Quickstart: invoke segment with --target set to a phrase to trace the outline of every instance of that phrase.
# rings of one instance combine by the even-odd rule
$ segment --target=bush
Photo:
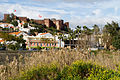
[[[120,35],[117,35],[113,37],[112,45],[117,49],[120,49]]]
[[[82,61],[78,61],[74,62],[71,66],[65,66],[61,71],[59,67],[60,66],[58,66],[55,64],[53,64],[49,66],[50,65],[45,65],[32,68],[32,69],[21,73],[21,76],[20,74],[19,78],[14,79],[17,80],[107,80],[120,79],[120,75],[119,73],[112,70],[109,70],[105,68],[98,66],[94,64],[88,63],[86,63]]]
[[[16,50],[20,49],[20,46],[17,42],[15,45],[11,44],[10,44],[6,47],[12,50]]]

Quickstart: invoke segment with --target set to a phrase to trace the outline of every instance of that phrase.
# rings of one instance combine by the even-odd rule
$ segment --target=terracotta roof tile
[[[0,40],[0,42],[4,42],[4,40]]]
[[[8,27],[10,26],[6,26],[4,27]]]
[[[0,23],[1,24],[10,24],[8,23]]]
[[[17,35],[22,32],[20,31],[18,32],[13,32],[8,34],[13,34]]]
[[[48,33],[43,33],[39,35],[44,35]]]

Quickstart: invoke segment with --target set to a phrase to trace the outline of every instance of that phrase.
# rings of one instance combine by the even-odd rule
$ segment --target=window
[[[54,43],[51,44],[54,45]]]
[[[39,46],[39,43],[37,43],[37,46]]]
[[[42,42],[41,45],[42,47]]]

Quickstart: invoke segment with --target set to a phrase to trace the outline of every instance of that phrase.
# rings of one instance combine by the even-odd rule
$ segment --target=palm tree
[[[84,48],[87,48],[91,46],[91,34],[94,32],[86,26],[83,26],[83,32],[85,36],[86,47]]]
[[[72,43],[74,46],[74,39],[76,38],[75,31],[73,31],[71,35],[72,37]]]
[[[80,48],[80,40],[81,28],[82,27],[78,26],[74,29],[76,29],[75,32],[78,36],[78,44],[79,46],[78,47]]]
[[[71,48],[71,42],[72,36],[70,35],[68,37],[70,46]]]
[[[51,33],[54,37],[54,48],[55,46],[56,40],[56,36],[57,32],[55,31],[51,31]]]
[[[98,26],[98,25],[95,24],[93,27],[93,34],[95,38],[95,41],[96,45],[99,44],[99,35],[98,37],[100,30]]]
[[[76,34],[75,31],[71,30],[71,32],[69,34],[69,40],[72,39],[72,43],[71,41],[70,44],[71,42],[74,47],[74,39],[76,38]]]
[[[61,34],[60,33],[58,39],[60,39],[60,49],[61,47],[61,40],[63,39],[63,35]]]

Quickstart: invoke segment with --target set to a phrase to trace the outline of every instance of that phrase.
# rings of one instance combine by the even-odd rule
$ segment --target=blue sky
[[[13,13],[13,12],[15,10],[17,11],[15,12],[14,13],[18,16],[25,16],[29,18],[38,19],[51,18],[62,19],[66,21],[70,22],[70,26],[73,30],[77,25],[83,26],[84,25],[89,26],[89,27],[94,25],[95,24],[100,25],[98,26],[102,26],[104,25],[108,22],[115,21],[119,23],[120,21],[120,4],[120,0],[0,0],[0,15],[2,19],[3,14],[6,13]],[[38,15],[41,15],[42,17],[43,18],[39,18]]]

